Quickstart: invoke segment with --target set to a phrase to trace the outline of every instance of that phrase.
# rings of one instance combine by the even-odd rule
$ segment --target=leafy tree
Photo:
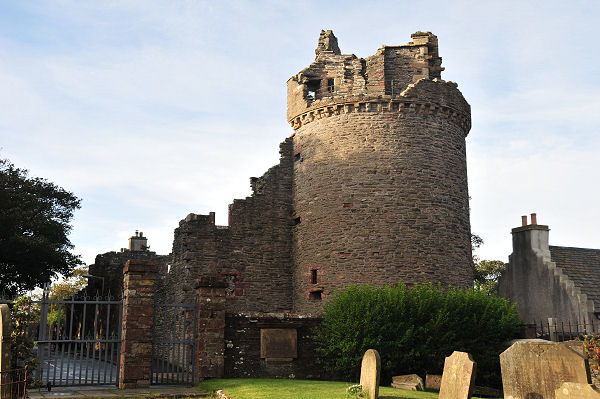
[[[477,255],[473,254],[474,274],[474,285],[476,289],[486,292],[491,295],[497,293],[498,279],[507,266],[503,261],[497,260],[481,260]],[[484,243],[483,239],[479,236],[475,234],[471,234],[471,239],[472,249],[474,250],[482,246]]]
[[[48,282],[59,274],[67,275],[74,267],[82,263],[79,257],[69,252],[73,247],[68,238],[71,227],[70,223],[74,210],[80,207],[80,200],[71,193],[42,178],[28,177],[28,171],[17,168],[7,160],[0,159],[0,284],[8,295],[17,295]]]
[[[87,279],[83,276],[88,273],[88,269],[87,265],[82,267],[78,267],[73,270],[69,277],[61,281],[55,282],[49,287],[49,299],[51,300],[66,299],[74,295],[87,286]],[[66,305],[57,306],[55,305],[50,308],[48,312],[48,325],[57,325],[59,316],[60,314],[60,324],[65,326]]]
[[[499,260],[480,260],[474,255],[474,262],[476,259],[474,276],[475,284],[475,288],[486,292],[489,294],[497,294],[498,279],[506,267],[505,263]]]
[[[499,354],[508,347],[508,341],[517,335],[521,321],[514,306],[506,300],[475,289],[464,290],[451,288],[443,290],[430,284],[418,284],[409,289],[402,283],[395,287],[351,286],[337,293],[324,304],[322,315],[323,321],[317,331],[317,352],[321,361],[327,370],[337,373],[348,380],[357,381],[360,371],[361,359],[365,351],[371,348],[379,351],[382,363],[382,384],[389,384],[393,375],[415,373],[423,376],[427,373],[441,375],[445,358],[455,350],[470,352],[478,364],[477,378],[478,385],[501,386]]]

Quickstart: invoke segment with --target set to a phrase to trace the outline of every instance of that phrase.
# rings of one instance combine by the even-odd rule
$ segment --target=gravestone
[[[573,382],[586,384],[590,383],[589,365],[583,356],[561,343],[534,339],[530,340],[518,340],[506,350],[500,354],[500,361],[504,394],[504,398],[519,399],[554,399],[556,390],[561,387],[563,382]]]
[[[361,366],[360,385],[362,386],[362,390],[368,394],[369,399],[378,399],[381,364],[380,354],[374,349],[370,349],[365,352],[362,361]]]
[[[439,399],[468,399],[471,397],[472,389],[475,380],[476,364],[469,353],[454,351],[451,356],[445,358],[444,368],[442,376],[439,395]]]
[[[600,389],[590,384],[585,384],[568,382],[564,382],[555,392],[556,399],[600,399]]]
[[[410,375],[392,376],[392,382],[391,386],[395,388],[411,390],[417,391],[423,391],[424,387],[423,380],[418,375],[414,374],[408,374]]]
[[[440,375],[426,374],[425,384],[425,388],[428,389],[439,390],[441,386],[441,380],[442,376]]]

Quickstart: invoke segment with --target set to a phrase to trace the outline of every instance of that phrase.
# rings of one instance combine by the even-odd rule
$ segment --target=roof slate
[[[575,286],[580,288],[582,293],[586,294],[589,300],[594,302],[596,312],[600,312],[600,249],[592,249],[554,246],[550,246],[551,258],[553,262],[555,262],[557,266],[562,268],[564,273],[572,280]]]

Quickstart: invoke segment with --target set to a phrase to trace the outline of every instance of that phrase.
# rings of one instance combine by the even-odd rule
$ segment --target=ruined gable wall
[[[228,282],[226,308],[227,312],[250,311],[274,311],[291,310],[291,250],[292,242],[291,229],[293,222],[291,207],[292,162],[292,139],[287,139],[280,145],[281,163],[273,167],[262,176],[251,180],[253,191],[251,196],[242,200],[234,200],[229,209],[229,226],[215,226],[214,216],[190,215],[176,228],[173,249],[173,263],[165,284],[170,288],[164,294],[176,298],[193,298],[194,280],[203,277],[222,277]]]

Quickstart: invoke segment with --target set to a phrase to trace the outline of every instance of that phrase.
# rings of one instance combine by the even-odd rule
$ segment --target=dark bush
[[[477,384],[495,387],[501,386],[499,355],[508,345],[508,341],[517,335],[521,321],[513,305],[506,300],[477,290],[441,289],[430,284],[418,284],[409,289],[401,283],[395,287],[350,286],[345,290],[337,293],[324,305],[322,325],[317,332],[317,349],[319,357],[326,369],[339,374],[350,381],[358,381],[362,356],[367,349],[379,350],[382,362],[382,384],[389,384],[393,375],[416,373],[423,377],[427,373],[441,375],[445,358],[455,350],[469,352],[477,363]]]

